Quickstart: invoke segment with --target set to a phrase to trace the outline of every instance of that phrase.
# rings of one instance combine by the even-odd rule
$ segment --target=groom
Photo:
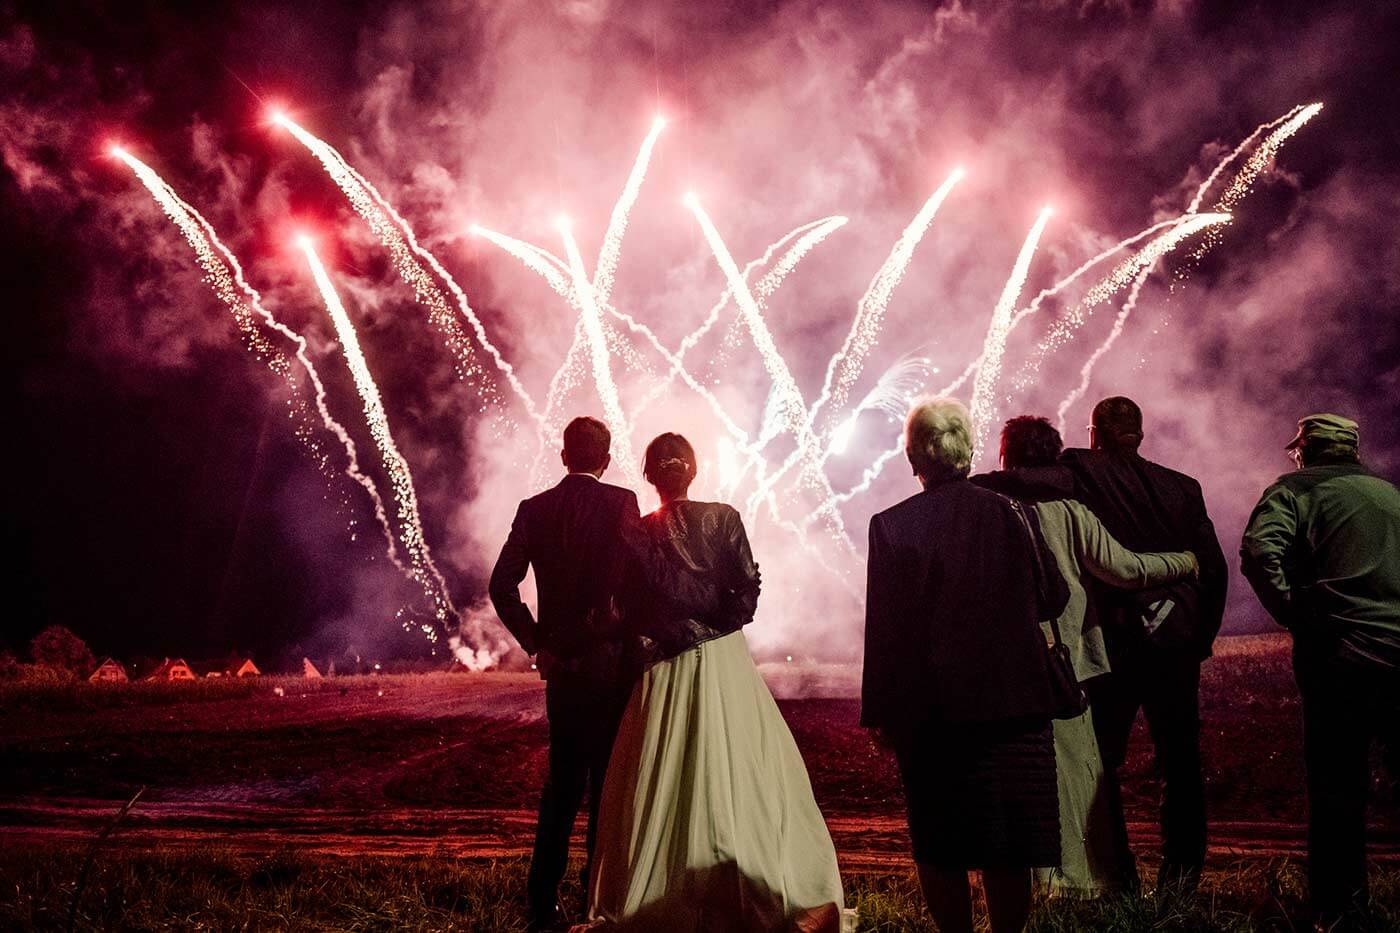
[[[589,796],[587,850],[591,862],[603,779],[611,748],[637,672],[627,664],[623,623],[617,608],[636,599],[625,591],[660,592],[705,616],[717,609],[718,593],[695,576],[672,567],[652,546],[641,524],[637,497],[633,491],[600,481],[610,462],[610,432],[604,423],[588,416],[572,420],[564,430],[562,460],[568,474],[554,487],[521,502],[489,582],[490,597],[501,621],[535,662],[546,682],[545,697],[550,740],[547,778],[541,795],[537,831],[528,882],[529,930],[548,930],[562,922],[556,896],[566,868],[569,836],[586,791]],[[534,568],[538,597],[538,620],[520,597],[519,586],[530,566]],[[581,882],[586,890],[589,865],[586,861]]]

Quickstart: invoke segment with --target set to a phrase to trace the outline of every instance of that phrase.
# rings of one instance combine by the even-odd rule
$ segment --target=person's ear
[[[605,455],[598,471],[600,476],[606,471],[611,461],[610,453]]]
[[[565,450],[561,449],[560,454],[560,458],[562,463],[568,471],[569,468],[569,462],[567,454]]]
[[[1088,429],[1089,435],[1089,445],[1090,449],[1098,449],[1097,429],[1091,424]]]

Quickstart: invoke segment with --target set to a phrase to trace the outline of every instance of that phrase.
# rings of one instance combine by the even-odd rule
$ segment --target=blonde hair
[[[905,428],[905,451],[914,472],[922,478],[933,478],[943,475],[966,476],[970,469],[972,456],[972,423],[969,411],[959,400],[948,398],[934,398],[916,403],[907,416]]]

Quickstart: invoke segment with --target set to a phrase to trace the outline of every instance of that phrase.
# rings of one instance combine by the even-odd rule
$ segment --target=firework
[[[165,213],[179,228],[194,251],[208,283],[222,303],[230,310],[254,353],[294,388],[290,364],[285,355],[271,346],[257,328],[254,319],[261,319],[265,325],[292,342],[296,348],[295,356],[313,387],[315,407],[325,428],[340,441],[347,458],[346,475],[363,488],[370,499],[376,519],[385,536],[387,558],[401,570],[406,570],[400,559],[382,499],[374,482],[360,467],[356,445],[346,430],[330,413],[323,384],[308,354],[307,342],[302,336],[276,319],[265,307],[258,292],[247,282],[239,262],[217,235],[212,225],[194,208],[182,199],[155,171],[120,147],[114,147],[112,154],[131,168]],[[321,468],[326,467],[326,457],[306,427],[307,419],[300,416],[299,396],[293,394],[293,415],[298,421],[297,435],[308,445]]]
[[[958,166],[925,203],[902,233],[857,305],[855,319],[845,341],[829,363],[823,388],[812,408],[813,418],[828,401],[836,409],[845,402],[851,387],[860,374],[867,356],[876,343],[884,314],[894,290],[904,276],[916,248],[933,221],[941,205],[953,188],[965,175],[965,171]]]
[[[980,455],[988,428],[994,413],[993,394],[1012,320],[1012,314],[1028,274],[1031,260],[1043,231],[1053,212],[1050,207],[1045,207],[1040,213],[1023,243],[1012,270],[993,312],[975,379],[970,408],[975,433],[974,458]]]
[[[476,360],[476,353],[433,276],[426,271],[420,261],[427,263],[454,295],[460,316],[467,320],[480,344],[488,353],[532,418],[543,428],[543,422],[532,399],[510,365],[490,340],[482,323],[468,302],[465,294],[432,254],[419,245],[411,228],[374,187],[331,146],[307,131],[284,114],[273,114],[273,122],[284,128],[317,158],[347,198],[352,207],[368,224],[383,246],[388,250],[395,268],[429,312],[431,320],[442,332],[456,362],[458,377],[476,386],[487,408],[499,413],[499,397],[494,385]]]
[[[393,438],[380,394],[361,349],[355,329],[309,237],[302,234],[298,240],[341,345],[362,405],[370,433],[381,454],[384,469],[390,480],[397,504],[398,530],[410,563],[409,574],[420,584],[433,607],[433,613],[439,624],[446,626],[456,613],[450,602],[447,585],[434,563],[424,533],[411,471]],[[436,640],[436,629],[424,625],[423,630],[431,642]]]
[[[573,276],[574,289],[583,311],[584,330],[588,340],[595,382],[602,402],[605,415],[622,458],[622,470],[628,482],[636,485],[640,480],[630,438],[630,426],[621,405],[620,396],[612,375],[610,355],[597,305],[597,301],[592,284],[586,274],[581,256],[568,220],[561,220],[559,226]]]

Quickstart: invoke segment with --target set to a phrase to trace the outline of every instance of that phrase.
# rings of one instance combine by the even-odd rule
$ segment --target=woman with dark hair
[[[697,619],[668,604],[637,607],[627,614],[640,643],[645,669],[631,696],[616,739],[604,785],[589,895],[590,926],[673,931],[722,929],[838,931],[844,900],[834,847],[813,795],[805,765],[787,726],[751,658],[741,628],[753,619],[761,581],[739,513],[724,503],[690,501],[686,494],[697,473],[695,451],[683,436],[667,432],[647,446],[643,473],[659,494],[662,506],[642,520],[653,541],[679,566],[707,577],[730,595],[718,617]]]
[[[1119,589],[1137,590],[1174,581],[1198,572],[1195,556],[1189,552],[1137,553],[1121,546],[1088,508],[1071,498],[1074,488],[1072,473],[1058,462],[1063,445],[1058,431],[1045,418],[1027,415],[1008,419],[1001,434],[1001,471],[971,477],[974,483],[1034,505],[1045,542],[1069,588],[1069,599],[1057,622],[1062,640],[1069,647],[1077,679],[1082,683],[1110,671],[1103,633],[1094,616],[1088,590],[1097,581]],[[1060,864],[1038,872],[1040,880],[1057,896],[1092,897],[1132,887],[1136,879],[1124,869],[1128,840],[1117,832],[1109,797],[1115,785],[1106,772],[1099,752],[1091,708],[1076,718],[1053,722],[1061,833]]]

